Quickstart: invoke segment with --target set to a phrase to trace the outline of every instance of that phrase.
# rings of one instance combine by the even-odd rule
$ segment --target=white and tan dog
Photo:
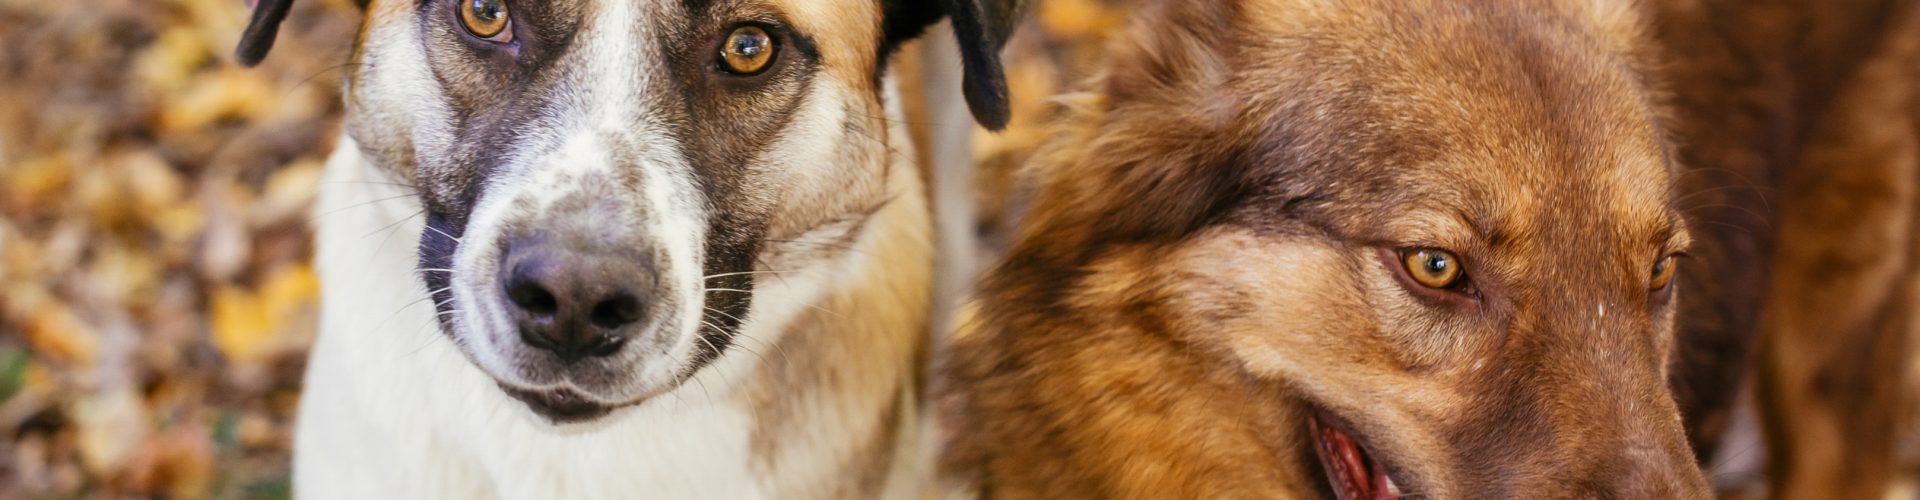
[[[378,0],[368,3],[345,86],[347,123],[320,199],[316,256],[324,287],[320,331],[310,362],[295,444],[295,487],[305,498],[858,498],[907,496],[917,480],[916,436],[932,255],[922,181],[900,121],[886,61],[895,47],[941,17],[952,17],[967,61],[967,98],[983,124],[1005,123],[1004,86],[994,52],[1012,14],[971,0]],[[291,0],[262,0],[236,54],[243,64],[264,58]]]

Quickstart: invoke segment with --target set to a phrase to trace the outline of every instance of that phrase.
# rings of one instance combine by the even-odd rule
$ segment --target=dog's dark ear
[[[886,56],[903,44],[920,36],[928,26],[938,22],[945,17],[944,7],[939,3],[945,0],[883,0],[884,42],[882,46],[882,56]]]
[[[971,111],[980,125],[990,130],[999,131],[1005,127],[1010,117],[1007,82],[1000,59],[1000,53],[1022,17],[1028,0],[939,0],[948,14],[960,48],[964,70],[963,93]]]
[[[258,0],[254,9],[249,23],[242,34],[235,51],[235,58],[243,66],[250,67],[258,64],[271,49],[279,30],[280,25],[289,12],[293,0]]]

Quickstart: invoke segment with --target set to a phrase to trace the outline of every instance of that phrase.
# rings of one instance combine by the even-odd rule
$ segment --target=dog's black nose
[[[522,341],[529,346],[554,353],[569,361],[594,356],[603,356],[617,352],[631,332],[647,315],[649,308],[644,291],[650,289],[654,279],[649,260],[637,256],[586,251],[545,238],[520,238],[507,241],[501,269],[503,292]]]

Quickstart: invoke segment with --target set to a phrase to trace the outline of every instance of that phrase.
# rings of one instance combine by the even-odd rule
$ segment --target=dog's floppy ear
[[[1010,117],[1006,77],[1000,59],[1000,53],[1021,17],[1029,0],[939,0],[951,21],[961,51],[964,73],[963,92],[970,109],[978,122],[988,130],[999,131],[1005,127]]]
[[[280,25],[289,12],[293,0],[258,0],[254,9],[249,23],[242,34],[235,50],[235,58],[243,66],[250,67],[258,64],[271,49],[279,30]]]

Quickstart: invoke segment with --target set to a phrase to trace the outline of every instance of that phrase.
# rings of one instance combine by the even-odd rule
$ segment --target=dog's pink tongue
[[[1394,498],[1390,492],[1384,471],[1374,466],[1355,441],[1349,436],[1334,427],[1316,422],[1322,447],[1320,457],[1328,473],[1330,482],[1342,500],[1390,500]]]

